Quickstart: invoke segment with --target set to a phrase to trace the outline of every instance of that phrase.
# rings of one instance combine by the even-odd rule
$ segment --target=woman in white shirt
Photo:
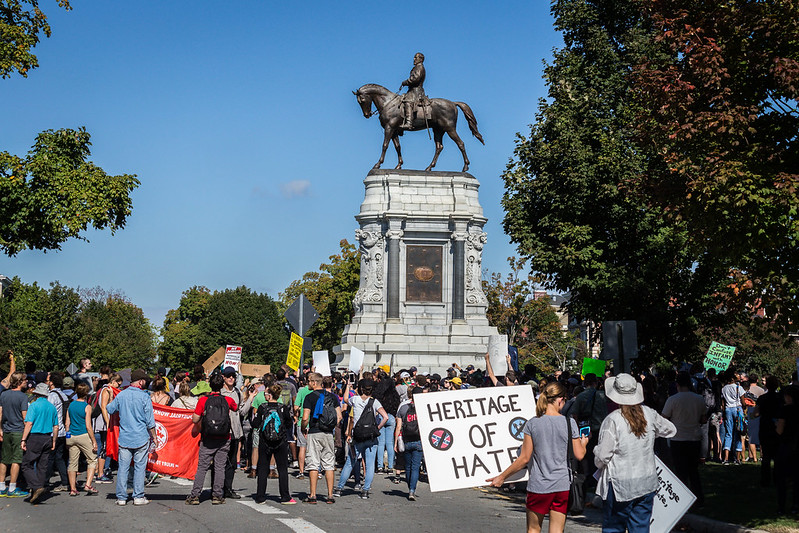
[[[596,493],[605,501],[603,508],[603,533],[629,533],[649,532],[649,528],[655,493],[659,485],[654,456],[654,442],[657,437],[673,437],[676,433],[676,426],[652,409],[643,405],[643,388],[631,375],[623,373],[605,380],[605,392],[607,397],[619,405],[619,409],[612,412],[604,419],[599,432],[599,441],[594,451],[596,467],[601,471]]]
[[[729,464],[733,458],[736,464],[740,464],[740,460],[737,456],[739,453],[742,457],[742,449],[741,436],[736,427],[735,420],[739,410],[742,415],[741,406],[741,398],[746,391],[736,382],[735,374],[728,370],[724,375],[726,383],[721,390],[721,394],[725,408],[723,414],[723,428],[724,432],[723,441],[723,464]],[[735,446],[736,457],[730,458],[733,442]]]

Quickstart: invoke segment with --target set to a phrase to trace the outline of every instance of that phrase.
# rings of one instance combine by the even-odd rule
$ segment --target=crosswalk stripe
[[[297,533],[326,533],[326,532],[304,519],[300,518],[278,518],[277,520],[290,528]]]
[[[286,512],[272,506],[268,504],[259,504],[253,501],[249,500],[244,500],[242,501],[238,501],[237,503],[244,505],[253,509],[258,512],[263,514],[280,515],[287,514]]]

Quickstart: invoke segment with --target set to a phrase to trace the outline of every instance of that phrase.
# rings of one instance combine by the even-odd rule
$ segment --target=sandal
[[[69,496],[74,497],[78,496],[79,493],[75,490],[70,490],[69,492]]]
[[[336,499],[332,497],[328,497],[326,500],[326,503],[329,504],[335,504]]]
[[[401,479],[397,476],[392,478],[392,482],[395,484],[399,484],[401,483]]]
[[[316,504],[317,502],[317,501],[316,497],[308,497],[303,500],[305,504],[306,503],[311,504]]]
[[[87,493],[87,495],[93,495],[98,494],[98,490],[95,487],[86,485],[84,488],[84,489]]]

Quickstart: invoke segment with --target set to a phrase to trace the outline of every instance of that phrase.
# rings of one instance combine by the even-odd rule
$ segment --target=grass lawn
[[[799,533],[799,515],[778,517],[776,511],[776,489],[773,485],[767,488],[760,487],[760,464],[747,463],[737,466],[733,465],[723,466],[716,463],[710,463],[699,467],[705,498],[705,505],[701,508],[694,508],[691,512],[717,520],[778,533]],[[787,504],[789,510],[792,496],[792,488],[789,483]]]

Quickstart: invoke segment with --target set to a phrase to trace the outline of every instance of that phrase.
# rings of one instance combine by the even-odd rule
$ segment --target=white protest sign
[[[234,368],[238,372],[240,369],[242,353],[242,347],[240,346],[226,345],[225,354],[225,358],[223,364],[223,368],[230,366]]]
[[[507,357],[508,353],[508,335],[490,335],[488,349],[490,363],[495,376],[499,377],[503,377],[508,371]]]
[[[364,361],[364,352],[361,350],[353,346],[350,350],[349,370],[357,374],[362,366]]]
[[[315,371],[323,376],[331,376],[332,374],[330,368],[328,356],[328,351],[323,350],[321,351],[313,351],[313,366],[315,367]]]
[[[669,533],[696,500],[696,496],[683,484],[675,474],[671,472],[659,458],[655,457],[656,463],[656,471],[659,479],[660,485],[655,495],[652,516],[650,522],[650,533]]]
[[[485,479],[497,476],[517,458],[523,439],[522,429],[529,418],[535,416],[535,402],[532,387],[525,386],[478,388],[415,395],[414,400],[430,487],[432,492],[488,485]],[[527,468],[506,480],[508,482],[527,480]]]

